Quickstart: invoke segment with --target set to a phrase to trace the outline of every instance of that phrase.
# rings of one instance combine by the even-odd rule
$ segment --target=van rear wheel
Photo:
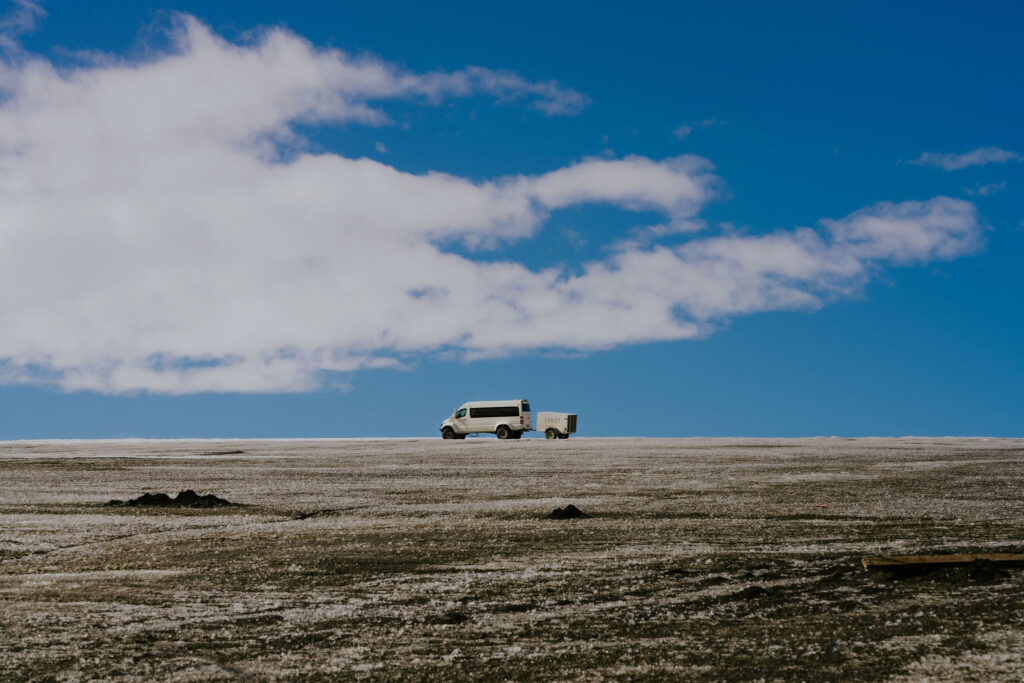
[[[552,428],[548,428],[545,433],[545,437],[550,440],[558,438],[557,431]]]
[[[496,435],[498,439],[507,439],[511,436],[511,431],[508,426],[504,425],[500,425],[496,430]]]

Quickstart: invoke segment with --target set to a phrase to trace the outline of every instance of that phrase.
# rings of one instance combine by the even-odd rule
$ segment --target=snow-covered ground
[[[871,575],[858,564],[864,554],[1024,550],[1024,439],[572,439],[567,441],[423,440],[30,441],[0,444],[0,679],[146,679],[495,677],[587,680],[644,677],[703,679],[1019,679],[1024,677],[1024,570],[954,571],[895,579]],[[184,509],[107,506],[109,500],[187,489],[215,494],[240,505],[225,508]],[[559,521],[544,519],[551,510],[572,503],[593,518]]]

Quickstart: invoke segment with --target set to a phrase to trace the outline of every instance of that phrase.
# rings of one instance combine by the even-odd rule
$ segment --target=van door
[[[469,433],[470,429],[468,425],[467,409],[464,407],[457,410],[453,416],[453,427],[456,433],[463,434]]]

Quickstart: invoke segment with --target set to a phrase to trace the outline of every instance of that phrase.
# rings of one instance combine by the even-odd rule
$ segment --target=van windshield
[[[524,413],[529,412],[531,412],[530,404],[526,401],[522,401],[522,410]]]

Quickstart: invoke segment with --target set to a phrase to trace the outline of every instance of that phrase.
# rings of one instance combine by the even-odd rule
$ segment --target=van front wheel
[[[453,429],[449,427],[447,427],[442,430],[442,438],[447,440],[456,438],[456,435]]]
[[[496,435],[498,439],[507,439],[511,436],[511,431],[508,426],[504,425],[500,425],[496,431]]]

